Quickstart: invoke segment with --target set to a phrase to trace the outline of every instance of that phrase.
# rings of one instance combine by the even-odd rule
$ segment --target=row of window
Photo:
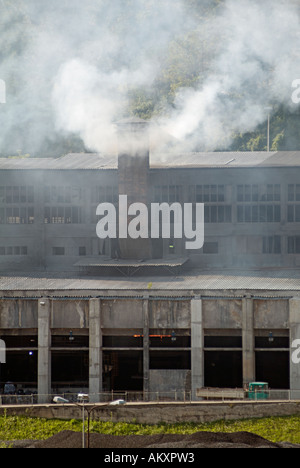
[[[16,207],[10,208],[0,208],[0,224],[34,224],[34,207]]]
[[[278,223],[282,221],[281,216],[281,205],[237,205],[237,223]],[[82,207],[78,206],[53,206],[44,208],[44,224],[83,224]],[[35,223],[34,207],[15,207],[11,208],[0,208],[0,224],[31,224]],[[232,207],[229,205],[205,205],[204,209],[205,223],[232,223]],[[288,205],[287,210],[287,223],[300,222],[300,205]],[[92,218],[90,222],[97,223],[98,219],[96,215],[96,206],[92,211]]]
[[[262,254],[282,254],[282,238],[279,236],[265,236],[262,240]],[[28,250],[27,246],[0,246],[0,256],[28,256]],[[300,254],[300,236],[292,236],[287,238],[287,254]],[[203,254],[219,254],[219,246],[218,242],[205,242],[203,249]],[[66,255],[65,247],[52,247],[52,256],[62,256]],[[85,246],[80,246],[78,249],[78,256],[87,256],[87,251]]]
[[[5,255],[12,256],[10,255],[19,256],[27,256],[28,254],[28,250],[27,246],[5,246],[7,247],[0,246],[0,256],[7,256]]]
[[[262,254],[282,254],[282,238],[279,236],[264,236],[262,239]],[[300,254],[300,236],[292,236],[287,238],[287,254]],[[205,242],[203,249],[203,254],[219,254],[219,242]],[[57,256],[62,256],[66,255],[64,247],[52,247],[52,255]],[[80,247],[78,252],[79,256],[83,256],[87,255],[86,247]]]
[[[236,190],[236,200],[238,203],[251,202],[281,202],[281,184],[268,184],[264,185],[254,184],[247,184],[245,185],[237,185]],[[188,197],[189,202],[208,203],[224,203],[229,201],[229,197],[227,191],[227,186],[215,184],[202,184],[200,185],[190,185],[188,189],[189,190]],[[85,190],[80,187],[68,186],[44,186],[44,204],[79,204],[85,199]],[[19,204],[25,203],[30,204],[34,203],[34,186],[0,186],[0,204]],[[183,201],[183,185],[163,185],[153,187],[152,198],[152,202],[167,202],[169,203]],[[104,185],[91,188],[91,203],[98,203],[105,202],[116,203],[118,200],[118,186]],[[300,202],[300,184],[288,184],[288,202]]]
[[[237,210],[237,223],[257,223],[259,222],[264,223],[281,222],[281,205],[238,205]]]
[[[34,203],[34,186],[0,186],[0,204],[9,204],[16,203],[14,204],[25,203]]]
[[[46,207],[44,210],[44,224],[83,224],[82,213],[82,208],[77,206],[61,206],[59,207]]]
[[[275,202],[281,200],[281,186],[278,184],[267,184],[266,186],[262,185],[255,184],[253,185],[237,185],[237,202]]]
[[[264,236],[262,239],[262,254],[281,254],[283,249],[282,248],[282,238],[279,236]],[[300,236],[289,236],[287,239],[287,254],[300,254]],[[218,242],[206,242],[203,247],[203,254],[219,254],[219,247]]]

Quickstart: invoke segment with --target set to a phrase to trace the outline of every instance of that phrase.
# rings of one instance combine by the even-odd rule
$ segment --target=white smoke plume
[[[299,7],[296,2],[282,1],[272,2],[268,1],[260,2],[253,0],[227,0],[219,16],[213,20],[211,26],[214,33],[218,32],[222,42],[221,49],[214,62],[214,72],[209,74],[199,89],[182,89],[177,96],[171,118],[164,121],[165,129],[185,143],[185,147],[202,147],[208,150],[214,150],[219,146],[226,147],[230,144],[232,132],[250,132],[266,119],[271,106],[281,104],[291,108],[291,87],[294,77],[300,76],[299,52],[300,48],[299,19]]]
[[[189,87],[185,86],[177,90],[172,105],[158,102],[155,119],[164,131],[173,136],[185,150],[226,148],[230,144],[232,132],[248,132],[267,119],[266,107],[276,104],[291,105],[292,81],[300,77],[299,1],[286,1],[230,0],[218,1],[178,0],[93,0],[80,1],[54,0],[50,2],[31,0],[0,0],[1,24],[0,46],[1,54],[0,79],[5,80],[7,91],[6,104],[0,107],[0,154],[26,152],[42,157],[50,146],[55,148],[58,139],[76,135],[83,141],[86,148],[92,151],[115,151],[114,123],[128,114],[130,92],[135,89],[145,89],[150,96],[165,71],[165,58],[171,45],[192,32],[195,41],[209,57],[209,65],[203,68],[200,78]],[[216,15],[194,16],[193,4],[205,6],[219,3]]]

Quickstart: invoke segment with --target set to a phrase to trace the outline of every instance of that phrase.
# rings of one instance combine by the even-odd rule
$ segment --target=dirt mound
[[[231,433],[221,433],[199,432],[190,435],[170,434],[165,434],[144,436],[140,435],[124,436],[115,436],[100,434],[90,434],[90,440],[89,444],[90,448],[134,449],[145,448],[161,449],[172,448],[280,448],[285,445],[273,443],[257,435],[247,432]],[[63,431],[45,441],[40,441],[28,444],[28,448],[82,448],[82,434],[70,431]]]

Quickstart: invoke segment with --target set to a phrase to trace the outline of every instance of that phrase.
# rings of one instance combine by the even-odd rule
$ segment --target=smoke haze
[[[7,89],[6,104],[1,107],[1,121],[0,152],[4,154],[29,153],[36,156],[44,156],[49,149],[61,151],[60,140],[76,136],[88,151],[115,151],[114,122],[129,115],[132,91],[141,90],[155,101],[154,119],[164,131],[176,139],[178,147],[187,150],[213,150],[219,147],[226,148],[230,144],[232,132],[249,132],[268,117],[266,107],[281,103],[287,106],[291,105],[292,81],[300,76],[299,61],[300,40],[298,2],[239,0],[197,2],[192,0],[110,0],[64,1],[0,0],[1,24],[0,46],[1,54],[0,78],[5,80]],[[171,99],[167,100],[157,97],[157,83],[163,82],[166,71],[166,58],[173,46],[183,42],[193,35],[193,48],[189,56],[189,66],[196,76],[189,85],[176,86]],[[209,4],[219,4],[218,8],[208,15],[206,9]],[[194,54],[193,50],[201,50],[200,54]],[[204,63],[198,63],[201,56]]]

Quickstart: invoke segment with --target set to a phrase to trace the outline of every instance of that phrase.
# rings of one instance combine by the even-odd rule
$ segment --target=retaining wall
[[[252,418],[258,418],[274,416],[279,416],[300,415],[300,401],[285,402],[281,401],[273,401],[271,402],[228,402],[192,403],[188,404],[176,403],[151,403],[137,404],[129,403],[125,405],[113,406],[101,404],[97,405],[85,405],[88,410],[94,409],[91,413],[91,418],[114,422],[132,422],[144,424],[156,424],[162,422],[171,424],[185,422],[201,423],[222,420],[230,420]],[[45,418],[50,419],[54,418],[63,419],[82,419],[82,408],[75,405],[68,404],[66,405],[45,405],[23,406],[0,406],[0,415],[22,415],[30,417]]]

